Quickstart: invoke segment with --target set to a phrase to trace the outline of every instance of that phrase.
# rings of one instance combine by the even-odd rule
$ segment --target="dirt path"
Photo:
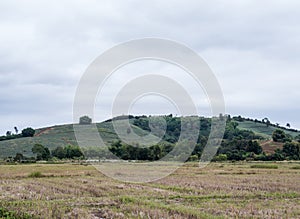
[[[47,132],[48,131],[54,129],[50,127],[48,128],[47,128],[34,135],[34,137],[37,137]]]

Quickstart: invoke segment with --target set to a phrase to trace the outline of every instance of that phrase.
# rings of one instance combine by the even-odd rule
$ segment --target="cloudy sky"
[[[226,113],[261,119],[267,116],[271,121],[284,125],[288,122],[295,128],[300,128],[299,104],[300,94],[299,84],[300,56],[300,1],[196,1],[99,1],[93,0],[71,1],[32,1],[0,0],[0,135],[16,126],[20,129],[29,126],[36,128],[57,124],[72,123],[73,101],[77,85],[82,75],[90,63],[105,51],[115,45],[129,40],[147,37],[155,37],[174,40],[184,44],[196,51],[209,65],[217,77],[223,91],[226,105]],[[97,120],[107,119],[110,115],[109,102],[128,77],[124,77],[125,74],[155,73],[180,75],[181,71],[165,64],[148,62],[133,64],[117,72],[108,83],[104,100],[99,97],[96,106]],[[137,103],[132,109],[132,113],[176,113],[172,106],[159,98],[147,97]],[[177,77],[178,82],[184,85],[189,84],[185,78]],[[199,111],[206,112],[199,97]],[[197,98],[197,92],[192,90],[193,95]]]

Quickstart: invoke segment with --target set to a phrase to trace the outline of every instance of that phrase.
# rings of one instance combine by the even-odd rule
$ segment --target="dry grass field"
[[[0,165],[0,213],[3,218],[300,218],[300,163],[282,163],[213,163],[203,169],[199,169],[197,163],[188,163],[166,178],[150,183],[125,183],[111,179],[98,172],[93,166],[76,164],[43,164],[21,165]]]

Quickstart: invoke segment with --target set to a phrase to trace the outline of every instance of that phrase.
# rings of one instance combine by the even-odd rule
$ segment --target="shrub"
[[[189,157],[189,161],[195,161],[199,160],[198,156],[196,155],[192,155]]]
[[[252,165],[251,168],[255,168],[268,169],[278,169],[278,166],[277,165],[263,164],[254,164],[256,165]]]
[[[40,178],[45,176],[41,173],[42,172],[37,171],[30,173],[28,176],[28,177],[33,178]]]
[[[213,160],[214,161],[227,161],[227,155],[225,154],[220,154],[216,156],[215,156]]]

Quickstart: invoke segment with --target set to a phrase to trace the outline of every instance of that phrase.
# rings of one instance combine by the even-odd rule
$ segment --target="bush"
[[[266,169],[278,169],[278,166],[277,165],[263,164],[254,164],[256,165],[252,165],[251,168],[255,168]]]
[[[189,157],[189,161],[198,161],[199,159],[197,155],[192,155]]]
[[[227,161],[227,155],[225,154],[220,154],[216,156],[215,156],[213,160],[214,161]]]
[[[45,176],[41,173],[42,172],[37,171],[30,173],[28,176],[28,177],[33,178],[40,178]]]

